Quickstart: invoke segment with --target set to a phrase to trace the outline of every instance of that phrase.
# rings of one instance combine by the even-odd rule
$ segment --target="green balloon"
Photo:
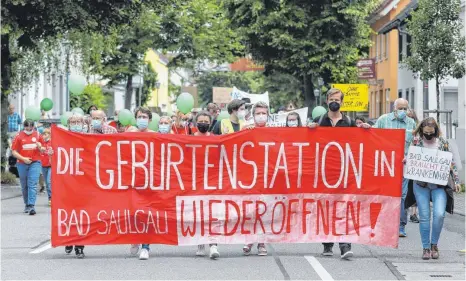
[[[153,131],[158,132],[158,126],[159,120],[151,119],[153,120],[149,123],[148,128]]]
[[[273,114],[275,113],[275,109],[273,108],[271,108],[270,113]]]
[[[75,107],[77,108],[73,108],[71,112],[74,113],[75,113],[79,114],[83,116],[85,115],[83,110],[81,108]]]
[[[181,93],[178,97],[176,103],[178,110],[185,114],[186,114],[192,110],[194,106],[194,99],[192,95],[188,93]]]
[[[313,119],[317,118],[326,113],[327,113],[327,111],[324,107],[320,106],[318,106],[314,108],[312,112],[312,119]]]
[[[86,86],[87,82],[85,78],[86,77],[80,76],[82,75],[71,74],[68,79],[68,90],[74,94],[81,94]]]
[[[220,120],[227,119],[231,116],[230,115],[227,111],[221,111],[219,115],[217,117],[217,121],[220,122],[222,121]]]
[[[30,119],[34,121],[36,121],[40,120],[41,116],[41,110],[37,107],[31,106],[27,108],[26,107],[25,115],[26,119]]]
[[[160,117],[157,113],[153,113],[152,116],[152,121],[156,121],[158,125],[159,119],[160,121]]]
[[[134,117],[130,110],[126,109],[123,109],[119,111],[118,115],[118,119],[119,123],[120,123],[124,126],[130,125],[131,123],[132,118],[134,118]]]
[[[43,110],[48,111],[52,109],[53,107],[53,102],[52,100],[48,98],[44,98],[41,102],[40,104],[40,108]]]
[[[73,113],[68,111],[69,112],[66,112],[62,115],[60,119],[61,123],[63,126],[67,126],[68,124],[68,120],[72,115],[73,117]]]
[[[130,121],[130,124],[133,126],[137,126],[137,122],[135,117],[133,115]]]

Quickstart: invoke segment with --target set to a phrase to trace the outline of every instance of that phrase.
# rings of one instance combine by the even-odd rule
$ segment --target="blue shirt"
[[[397,118],[393,112],[391,113],[385,114],[379,117],[373,128],[390,129],[405,129],[405,155],[407,154],[410,144],[412,140],[413,136],[412,132],[416,129],[416,124],[413,119],[406,116],[401,120]]]
[[[14,112],[13,114],[9,114],[8,117],[8,132],[18,132],[20,128],[20,126],[22,122],[20,115],[18,113]]]

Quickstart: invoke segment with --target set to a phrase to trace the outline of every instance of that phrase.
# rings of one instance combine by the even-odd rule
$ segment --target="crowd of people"
[[[106,113],[94,106],[90,107],[87,116],[75,114],[68,119],[67,129],[73,132],[87,134],[111,134],[137,132],[202,136],[223,135],[260,127],[267,127],[269,112],[269,106],[262,101],[252,105],[248,99],[231,101],[227,106],[229,117],[216,121],[221,109],[216,103],[210,103],[204,111],[185,114],[179,112],[172,116],[161,116],[158,122],[158,131],[149,130],[149,125],[154,115],[148,108],[142,107],[135,109],[136,126],[129,125],[125,126],[118,122],[118,111],[115,112],[115,121],[107,122]],[[345,96],[339,89],[330,89],[327,93],[328,112],[314,119],[304,120],[295,112],[287,113],[285,126],[291,128],[307,126],[310,130],[319,127],[359,127],[369,130],[373,128],[388,129],[401,129],[405,131],[405,141],[404,152],[406,156],[410,146],[417,146],[449,152],[448,142],[443,138],[438,124],[435,119],[430,117],[419,122],[405,99],[396,99],[392,112],[379,117],[375,124],[371,124],[363,117],[352,118],[340,111]],[[460,189],[458,173],[454,161],[451,166],[451,173],[454,184],[443,186],[418,181],[414,182],[404,178],[400,188],[402,192],[400,210],[399,237],[406,237],[407,209],[416,204],[419,211],[419,219],[414,208],[410,221],[419,222],[422,245],[422,259],[439,259],[438,244],[446,211],[453,213],[453,192]],[[50,128],[40,129],[36,122],[29,120],[22,121],[10,104],[10,113],[8,117],[8,131],[14,138],[11,147],[13,155],[18,161],[18,169],[25,207],[24,212],[35,216],[36,188],[42,170],[50,200],[52,195],[50,180],[53,150],[50,145]],[[135,255],[139,254],[139,260],[149,260],[150,245],[142,243],[131,245],[130,252]],[[339,243],[341,259],[347,259],[353,256],[350,243]],[[65,253],[71,253],[74,247],[78,259],[84,257],[84,246],[66,246]],[[216,260],[220,256],[218,244],[209,244],[209,257]],[[333,256],[333,243],[323,243],[323,256]],[[264,243],[257,243],[257,253],[261,256],[267,256],[267,250]],[[244,255],[250,255],[254,244],[249,244],[242,247]],[[204,245],[199,245],[195,255],[202,256],[206,254]],[[433,208],[432,226],[430,215]],[[23,129],[17,133],[22,123]]]

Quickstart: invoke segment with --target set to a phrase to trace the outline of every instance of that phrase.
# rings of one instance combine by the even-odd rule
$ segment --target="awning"
[[[398,29],[398,26],[402,25],[410,15],[411,11],[417,9],[418,5],[418,1],[414,0],[407,5],[394,19],[385,25],[376,32],[379,34],[384,34],[389,32],[394,29]]]

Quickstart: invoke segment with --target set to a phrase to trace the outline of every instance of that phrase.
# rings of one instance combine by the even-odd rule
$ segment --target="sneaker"
[[[26,205],[24,211],[24,213],[29,213],[31,209],[32,208],[28,205]]]
[[[348,258],[353,257],[353,252],[351,251],[351,247],[348,245],[344,245],[346,246],[342,246],[340,250],[341,250],[341,259],[350,259]]]
[[[29,210],[29,215],[35,215],[36,213],[35,209],[33,208],[35,207],[31,207],[30,212]]]
[[[416,214],[412,215],[410,217],[410,222],[417,223],[419,223],[419,220]]]
[[[431,254],[430,249],[423,249],[423,253],[422,258],[424,260],[429,260],[431,258]]]
[[[404,226],[400,226],[399,231],[399,237],[407,237],[406,230],[405,232],[405,228]]]
[[[432,244],[431,247],[431,255],[432,259],[438,259],[439,257],[439,252],[438,248],[436,244]]]
[[[142,248],[139,255],[139,260],[148,260],[149,258],[149,250],[144,248]]]
[[[333,250],[332,252],[333,245],[324,245],[324,250],[322,254],[324,256],[333,256]]]
[[[82,259],[86,256],[85,255],[82,248],[77,248],[76,246],[75,250],[76,256],[78,259]]]
[[[243,253],[245,256],[249,256],[251,253],[251,249],[253,245],[254,244],[246,244],[248,245],[244,245],[243,248]]]
[[[39,193],[44,193],[45,191],[45,186],[42,186],[40,189]]]
[[[131,255],[137,255],[139,251],[139,244],[131,244],[131,246],[130,251]]]
[[[49,199],[48,204],[50,207],[51,205],[51,199]]]
[[[73,248],[73,246],[66,246],[65,248],[65,252],[66,254],[70,254],[72,252]]]
[[[219,258],[220,255],[218,251],[218,247],[216,245],[212,245],[211,247],[210,245],[210,255],[209,255],[211,259],[215,259]]]
[[[260,243],[259,243],[257,248],[258,250],[258,255],[261,256],[267,256],[267,251],[265,245],[266,244]]]
[[[205,256],[206,252],[205,254],[205,246],[203,243],[202,245],[198,245],[198,248],[196,252],[196,256]]]

